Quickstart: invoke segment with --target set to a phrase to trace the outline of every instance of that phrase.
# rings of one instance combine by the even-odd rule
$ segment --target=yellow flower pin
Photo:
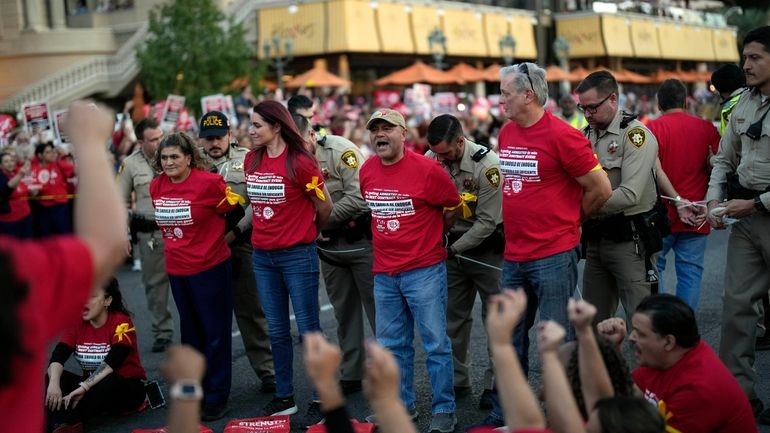
[[[311,183],[306,183],[306,192],[315,191],[316,195],[320,200],[325,201],[325,195],[322,188],[323,182],[319,182],[319,176],[313,176]]]
[[[122,342],[124,337],[128,340],[129,344],[133,342],[127,334],[130,332],[134,332],[135,328],[131,327],[130,329],[128,323],[124,322],[117,326],[115,330],[115,335],[118,339],[118,342]]]

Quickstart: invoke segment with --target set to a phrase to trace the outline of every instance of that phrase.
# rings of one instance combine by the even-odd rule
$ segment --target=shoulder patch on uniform
[[[627,132],[627,136],[631,143],[637,148],[641,148],[645,144],[646,140],[646,132],[642,128],[638,127],[634,127]]]
[[[355,152],[351,150],[346,150],[341,156],[341,160],[344,164],[350,168],[354,168],[358,167],[359,163]]]
[[[499,168],[493,167],[486,170],[485,176],[491,185],[496,188],[499,187],[500,182],[501,178]]]

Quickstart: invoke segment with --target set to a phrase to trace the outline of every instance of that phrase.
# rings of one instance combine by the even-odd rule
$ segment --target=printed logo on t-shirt
[[[39,171],[38,176],[38,182],[42,184],[48,183],[49,180],[54,179],[56,178],[56,174],[54,171],[53,177],[50,171],[46,169],[43,169]]]
[[[274,215],[275,214],[272,208],[268,207],[265,207],[262,212],[262,216],[263,215],[265,219],[271,219]]]
[[[192,225],[193,221],[191,211],[191,204],[190,200],[178,198],[166,198],[164,197],[153,201],[153,205],[155,209],[155,218],[158,226],[181,226]]]
[[[75,358],[84,370],[88,371],[92,371],[98,368],[100,364],[104,361],[110,349],[110,343],[84,343],[82,344],[77,344],[75,350]]]
[[[538,152],[528,150],[525,148],[509,148],[500,150],[500,167],[504,177],[504,193],[518,193],[522,191],[525,183],[541,181],[539,169]]]
[[[278,175],[270,174],[250,174],[247,178],[247,194],[252,204],[280,204],[286,202],[284,178]]]
[[[183,239],[183,232],[179,227],[175,227],[173,231],[174,236],[181,239],[182,237]]]
[[[367,204],[372,212],[372,217],[385,219],[400,218],[415,215],[415,208],[412,200],[408,195],[390,190],[385,191],[381,190],[366,191],[366,198]]]
[[[389,231],[393,232],[397,231],[400,227],[400,223],[398,220],[394,219],[392,220],[388,220],[387,223],[387,227]]]

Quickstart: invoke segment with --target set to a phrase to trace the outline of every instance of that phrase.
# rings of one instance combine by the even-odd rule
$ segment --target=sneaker
[[[152,346],[151,351],[155,353],[163,352],[165,351],[167,347],[171,345],[171,340],[169,339],[164,338],[160,338],[155,340]]]
[[[478,408],[482,410],[491,410],[493,407],[493,401],[492,399],[493,395],[493,391],[489,389],[485,389],[480,397]]]
[[[301,424],[303,428],[308,428],[313,425],[317,424],[321,424],[325,421],[325,417],[321,410],[320,401],[311,401],[309,405],[306,413],[303,419]]]
[[[268,375],[261,378],[261,384],[259,390],[262,394],[274,394],[276,391],[276,385],[275,376],[271,375]]]
[[[359,380],[340,380],[339,383],[341,389],[344,396],[346,396],[362,391],[362,382]]]
[[[201,421],[215,421],[223,418],[229,413],[229,409],[226,403],[221,403],[217,404],[204,404],[202,408],[201,417]]]
[[[433,415],[430,425],[428,429],[429,433],[450,433],[454,432],[457,423],[457,419],[454,413],[437,413]]]
[[[408,410],[408,412],[412,421],[414,422],[418,421],[419,413],[416,408],[412,408]],[[365,418],[365,422],[377,425],[378,424],[377,419],[375,414],[371,414]]]
[[[264,407],[262,411],[262,416],[292,415],[297,413],[298,409],[295,403],[293,396],[283,398],[275,397],[266,405]]]
[[[141,261],[138,259],[134,259],[133,262],[132,271],[135,272],[139,272],[142,270]]]
[[[488,427],[499,428],[504,426],[505,424],[504,420],[494,416],[490,413],[485,419],[478,423],[474,424],[464,427],[464,431],[467,432],[480,427]]]

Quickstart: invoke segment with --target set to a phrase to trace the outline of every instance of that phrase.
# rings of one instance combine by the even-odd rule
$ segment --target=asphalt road
[[[714,349],[718,350],[723,281],[727,232],[719,232],[711,235],[706,253],[706,260],[700,305],[697,314],[701,335]],[[228,419],[256,417],[271,397],[258,392],[259,381],[248,363],[235,323],[233,329],[233,380],[230,401],[231,412]],[[150,334],[148,314],[144,305],[144,297],[139,274],[126,267],[118,275],[127,304],[133,313],[138,335],[142,361],[150,379],[160,378],[158,369],[164,355],[151,353],[152,338]],[[127,433],[136,428],[156,428],[164,425],[168,409],[162,408],[119,418],[100,418],[86,423],[86,431],[97,433]],[[421,415],[418,421],[420,430],[425,432],[430,421],[430,386],[424,364],[425,358],[417,336],[416,343],[418,347],[415,363],[415,388],[418,396],[417,407]],[[475,389],[473,395],[457,401],[458,431],[462,431],[461,427],[482,420],[487,413],[476,409],[480,392],[483,370],[480,366],[473,372]],[[300,408],[300,414],[304,414],[311,393],[309,380],[305,375],[302,368],[301,347],[295,339],[295,376],[296,400]],[[770,403],[770,352],[758,352],[756,369],[760,372],[759,392],[766,405]],[[479,365],[485,352],[485,340],[480,315],[480,301],[477,300],[472,339],[472,355]],[[321,313],[321,326],[329,338],[336,341],[336,330],[337,324],[323,289],[320,289],[321,305],[326,306]],[[347,405],[350,415],[361,420],[370,412],[363,394],[359,393],[349,397]],[[530,384],[537,389],[540,383],[540,370],[534,346],[530,354],[531,363]],[[668,287],[673,287],[676,278],[670,264],[664,276]],[[206,424],[216,432],[223,432],[227,419]],[[770,427],[763,427],[760,432],[770,433]],[[178,326],[174,340],[179,341]],[[71,359],[68,367],[75,368]],[[302,431],[295,427],[293,431]]]

